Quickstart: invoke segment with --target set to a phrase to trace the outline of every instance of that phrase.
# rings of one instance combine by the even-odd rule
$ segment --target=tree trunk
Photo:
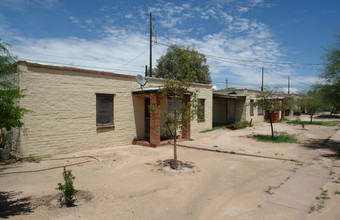
[[[330,116],[332,116],[335,111],[335,106],[334,104],[330,113]]]
[[[174,119],[175,119],[174,126],[175,124],[174,129],[174,169],[176,169],[177,171],[178,167],[177,154],[177,122],[178,124],[177,119],[177,113],[175,110]]]
[[[272,139],[274,139],[274,133],[272,119],[272,114],[270,111],[269,114],[270,118],[269,116],[270,120],[271,130]]]
[[[310,124],[312,124],[312,121],[313,115],[310,115]]]

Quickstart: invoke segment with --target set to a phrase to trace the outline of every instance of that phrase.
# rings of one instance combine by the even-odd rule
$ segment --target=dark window
[[[205,119],[205,100],[203,99],[199,99],[199,110],[198,119]]]
[[[250,102],[250,114],[251,116],[254,115],[254,100],[251,99]]]
[[[261,106],[258,106],[258,115],[263,115],[263,110]]]
[[[113,95],[111,94],[96,94],[96,125],[98,126],[113,125]]]
[[[168,100],[168,113],[173,119],[175,116],[175,109],[176,107],[177,116],[176,114],[177,118],[177,119],[181,119],[182,117],[182,101],[180,100],[176,100],[171,97],[169,97]]]

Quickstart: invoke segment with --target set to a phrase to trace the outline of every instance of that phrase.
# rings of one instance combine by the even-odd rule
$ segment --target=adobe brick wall
[[[101,148],[116,146],[129,145],[135,139],[143,137],[144,133],[144,95],[132,95],[132,90],[139,88],[134,76],[116,74],[87,70],[81,70],[72,68],[47,66],[23,62],[19,62],[18,65],[21,89],[26,89],[24,98],[20,100],[20,105],[32,111],[24,116],[23,120],[25,124],[20,130],[20,142],[23,155],[51,155],[88,149]],[[114,128],[102,129],[97,129],[96,122],[96,93],[114,94]],[[195,119],[191,124],[191,132],[198,132],[207,128],[211,128],[212,122],[212,89],[208,86],[196,86],[201,90],[199,96],[206,99],[206,121],[198,123]],[[148,82],[148,86],[160,86],[165,81],[158,79],[152,79]],[[166,102],[166,98],[162,98],[161,103]]]

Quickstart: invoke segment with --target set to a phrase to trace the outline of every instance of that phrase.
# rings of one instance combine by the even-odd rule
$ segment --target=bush
[[[293,115],[298,116],[300,116],[302,112],[301,113],[301,109],[294,109],[293,114]]]
[[[58,183],[58,187],[55,189],[61,191],[59,199],[60,205],[62,206],[66,205],[68,207],[74,206],[74,202],[76,201],[75,194],[79,191],[75,189],[74,190],[73,181],[76,178],[72,175],[72,171],[70,170],[66,170],[65,166],[62,174],[65,182],[64,184]]]
[[[327,114],[323,114],[318,116],[317,117],[317,118],[330,119],[340,119],[340,116],[338,115],[331,115]]]

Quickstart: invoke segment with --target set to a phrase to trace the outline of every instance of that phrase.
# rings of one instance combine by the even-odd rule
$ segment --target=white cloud
[[[133,18],[133,14],[131,12],[126,15],[125,14],[125,18],[129,19]]]
[[[237,10],[241,13],[248,12],[249,10],[249,8],[247,7],[241,7]]]
[[[79,24],[80,22],[79,18],[78,18],[74,16],[70,16],[69,18],[73,24],[74,23]]]
[[[43,7],[51,8],[56,6],[58,4],[58,0],[28,0],[29,3],[36,6]]]
[[[102,18],[85,18],[81,20],[76,16],[69,16],[70,21],[80,25],[89,30],[95,30],[98,35],[97,39],[88,40],[81,37],[49,38],[41,38],[13,37],[16,41],[13,49],[20,58],[24,59],[45,61],[59,65],[76,65],[83,68],[92,69],[100,69],[128,74],[143,74],[145,65],[149,63],[148,59],[149,55],[148,47],[149,47],[147,28],[148,24],[146,13],[151,12],[156,19],[156,28],[162,27],[164,31],[158,37],[158,42],[165,44],[193,45],[199,52],[206,54],[213,82],[219,81],[225,86],[225,78],[229,79],[230,86],[238,82],[237,87],[244,87],[259,88],[260,84],[261,68],[264,63],[248,61],[258,61],[279,62],[282,56],[282,49],[267,25],[263,23],[241,16],[250,9],[249,5],[242,7],[238,5],[234,12],[223,10],[217,7],[204,6],[204,8],[187,4],[164,3],[166,4],[156,4],[146,10],[137,7],[137,13],[126,13],[115,17],[112,12],[113,8],[101,8]],[[292,70],[284,66],[279,67],[267,63],[265,71],[266,75],[265,84],[283,86],[284,84],[276,82],[283,82],[288,75],[295,75]],[[162,54],[158,51],[163,51],[167,48],[156,44],[153,61],[155,67],[156,61]],[[221,26],[216,30],[211,32],[211,26],[193,26],[203,21],[208,21],[212,24]],[[121,26],[113,21],[125,21],[131,19],[134,26]],[[5,32],[0,23],[0,36]],[[200,33],[199,38],[187,33]],[[259,4],[263,1],[254,1],[252,3]],[[217,89],[220,84],[213,84]],[[306,78],[299,81],[306,82]],[[134,19],[139,20],[139,24]]]

